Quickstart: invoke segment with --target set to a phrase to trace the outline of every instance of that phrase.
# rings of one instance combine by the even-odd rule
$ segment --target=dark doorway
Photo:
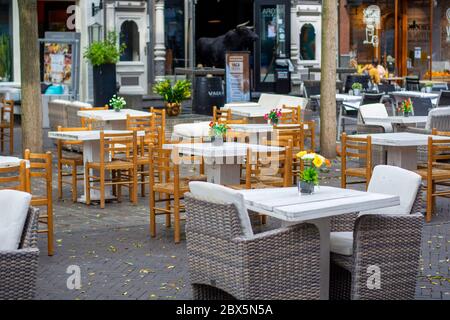
[[[70,29],[75,22],[74,17],[75,12],[74,11],[75,1],[38,1],[38,30],[40,38],[44,38],[45,32],[49,31],[62,32],[75,32],[75,29]]]

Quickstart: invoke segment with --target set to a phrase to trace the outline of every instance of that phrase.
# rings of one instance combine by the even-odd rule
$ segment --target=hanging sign
[[[226,52],[226,103],[239,102],[246,102],[250,101],[250,83],[249,52]]]
[[[448,8],[446,12],[446,16],[448,21],[448,24],[446,28],[447,36],[447,42],[450,42],[450,8]]]
[[[370,44],[374,46],[374,47],[378,47],[379,42],[379,38],[376,34],[376,30],[380,28],[381,12],[379,6],[375,5],[369,5],[363,12],[364,18],[364,22],[366,25],[366,39],[364,40],[364,44]]]

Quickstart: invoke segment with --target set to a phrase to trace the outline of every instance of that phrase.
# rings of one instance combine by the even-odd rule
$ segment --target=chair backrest
[[[27,176],[26,162],[22,160],[18,166],[14,166],[10,167],[0,168],[0,190],[10,190],[25,191],[27,190],[26,183],[26,174]]]
[[[420,89],[420,84],[419,77],[415,76],[409,76],[405,78],[405,82],[406,90],[411,91],[419,91]]]
[[[429,111],[426,125],[426,129],[429,130],[435,129],[439,131],[450,131],[450,106],[448,107],[435,108]]]
[[[281,95],[278,102],[276,106],[276,108],[282,108],[286,106],[293,107],[297,108],[298,106],[304,109],[306,108],[309,100],[303,97],[291,96],[285,95]]]
[[[162,183],[166,183],[173,182],[174,186],[174,191],[175,193],[179,192],[180,178],[180,172],[179,167],[181,158],[175,158],[172,156],[178,156],[177,148],[176,147],[172,150],[155,147],[150,147],[149,152],[149,157],[150,161],[149,168],[149,182],[150,190],[152,190],[156,181]],[[190,163],[193,159],[189,156]]]
[[[57,129],[58,132],[62,132],[79,131],[89,131],[91,130],[91,126],[90,124],[85,127],[66,127],[58,126]],[[67,145],[80,145],[84,142],[77,140],[76,141],[70,140],[62,140],[58,139],[57,142],[58,148],[62,148],[62,146]]]
[[[14,101],[12,100],[6,100],[4,98],[2,102],[3,106],[1,109],[0,107],[1,113],[0,121],[8,121],[10,129],[12,130],[14,127]]]
[[[442,90],[439,97],[437,104],[438,107],[450,107],[450,91],[444,90]]]
[[[33,194],[32,182],[35,180],[39,180],[45,182],[45,194],[34,195],[31,204],[34,206],[50,206],[51,210],[52,198],[52,153],[49,151],[43,154],[39,153],[32,153],[28,148],[24,152],[24,159],[29,161],[30,165],[28,177],[27,182],[27,192]]]
[[[159,133],[160,135],[160,140],[159,138],[160,145],[164,144],[165,142],[166,136],[165,138],[166,130],[166,110],[164,109],[160,109],[152,107],[150,109],[150,113],[152,113],[154,121],[155,126],[160,129]]]
[[[245,205],[244,198],[238,191],[220,185],[204,182],[190,182],[189,185],[191,195],[197,199],[210,202],[214,204],[233,204],[237,210],[241,228],[241,235],[248,237],[253,236],[253,231],[251,225],[249,216]]]
[[[351,137],[346,135],[346,133],[342,133],[341,140],[341,174],[344,175],[347,169],[347,158],[351,158],[358,159],[365,161],[366,181],[370,181],[371,177],[372,169],[372,142],[370,134],[366,137]]]
[[[321,94],[320,82],[318,81],[304,81],[303,85],[304,95],[306,98],[310,98],[312,96]]]
[[[362,84],[364,90],[368,89],[370,80],[370,76],[368,75],[363,75],[351,74],[347,76],[345,84],[345,93],[348,93],[350,89],[351,91],[352,89],[352,85],[357,82]]]
[[[430,98],[415,97],[411,97],[411,101],[413,104],[413,110],[414,116],[426,116],[428,115],[430,110],[432,110],[433,106],[432,102]]]
[[[281,109],[289,110],[291,112],[282,112],[280,122],[281,124],[285,123],[286,124],[300,124],[301,122],[301,111],[302,107],[300,105],[296,106],[281,105]]]
[[[362,105],[360,106],[359,111],[361,117],[364,123],[366,120],[364,119],[375,118],[387,118],[388,114],[385,105],[381,103],[374,103],[376,104],[372,104]]]
[[[381,103],[381,101],[384,95],[384,93],[364,93],[362,99],[361,105],[374,104]]]
[[[391,195],[395,195],[400,197],[400,205],[392,207],[374,210],[370,210],[370,213],[383,214],[413,214],[418,212],[411,212],[418,193],[420,191],[422,179],[421,176],[413,172],[398,167],[383,165],[379,165],[374,168],[367,192]]]
[[[392,92],[396,91],[396,89],[395,85],[391,84],[387,84],[383,83],[378,85],[378,91],[381,93],[388,94]]]
[[[297,124],[299,125],[285,127],[281,126],[274,126],[274,130],[273,134],[275,139],[283,139],[287,138],[291,140],[292,142],[292,146],[301,150],[305,149],[304,148],[304,128],[303,124]]]
[[[106,155],[113,155],[118,154],[124,152],[129,156],[131,162],[136,166],[137,164],[137,158],[139,151],[137,147],[137,131],[133,131],[130,133],[106,133],[102,130],[100,133],[100,165],[103,167],[108,160],[104,160]]]
[[[274,108],[276,108],[281,97],[281,95],[275,94],[262,93],[259,98],[258,103],[261,107]]]
[[[213,109],[213,117],[212,122],[217,123],[226,123],[230,120],[232,119],[231,109],[223,110],[220,109],[216,106],[214,106]]]

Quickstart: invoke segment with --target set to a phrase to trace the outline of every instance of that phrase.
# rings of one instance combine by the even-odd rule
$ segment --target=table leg
[[[417,170],[417,147],[413,146],[414,147],[387,147],[387,163],[388,165],[400,167],[407,170]]]
[[[100,161],[100,140],[95,140],[93,141],[85,141],[83,145],[83,162],[85,166],[87,162]],[[105,200],[115,199],[112,193],[112,188],[107,186],[105,189]],[[99,190],[91,189],[91,201],[100,200],[100,194]],[[78,200],[78,202],[85,203],[86,201],[86,190],[87,178],[85,175],[84,180],[84,193]],[[108,179],[110,174],[106,173],[105,178]],[[100,175],[96,174],[98,176]],[[104,159],[107,160],[109,159]]]
[[[320,300],[328,300],[329,298],[330,265],[330,223],[331,219],[328,217],[317,219],[315,220],[307,221],[307,223],[314,224],[318,228],[320,237]],[[299,223],[294,223],[282,221],[282,228],[290,225],[298,224]]]
[[[210,164],[205,164],[205,172],[207,176],[208,182],[217,184],[222,185],[233,185],[240,184],[240,164],[230,164],[224,163],[220,164],[216,163]]]

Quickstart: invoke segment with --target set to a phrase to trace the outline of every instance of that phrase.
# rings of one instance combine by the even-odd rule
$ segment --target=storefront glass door
[[[290,48],[290,20],[289,14],[290,6],[290,1],[271,0],[273,1],[263,0],[255,0],[255,13],[256,31],[260,39],[256,42],[255,63],[255,83],[257,91],[266,92],[274,91],[275,77],[275,60],[278,58],[289,58]]]

